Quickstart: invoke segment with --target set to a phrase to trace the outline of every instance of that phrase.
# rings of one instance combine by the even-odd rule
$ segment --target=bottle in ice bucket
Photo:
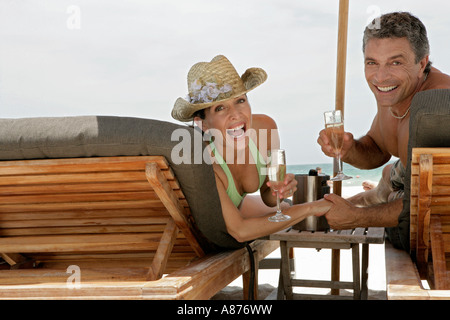
[[[293,196],[293,204],[297,204],[314,201],[323,198],[324,195],[330,193],[330,186],[326,183],[330,179],[330,175],[318,175],[316,170],[312,169],[308,174],[296,174],[295,178],[298,182],[296,191]],[[304,231],[325,231],[330,229],[325,216],[310,216],[293,226],[293,229]]]

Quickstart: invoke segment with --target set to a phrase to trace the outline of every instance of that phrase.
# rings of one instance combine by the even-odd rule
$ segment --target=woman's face
[[[202,126],[203,131],[208,131],[215,136],[215,142],[220,134],[223,139],[223,144],[238,146],[248,144],[246,143],[241,143],[247,141],[246,136],[246,132],[251,128],[252,122],[252,117],[251,108],[248,102],[246,94],[213,106],[209,108],[205,109],[205,119],[201,119],[197,117],[194,119],[198,126]],[[203,122],[200,125],[199,121]]]

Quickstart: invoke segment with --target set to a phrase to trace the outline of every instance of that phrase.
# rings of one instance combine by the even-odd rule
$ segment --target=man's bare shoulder
[[[422,91],[426,90],[439,89],[450,89],[450,76],[433,67],[432,67],[427,79],[424,84],[423,89]]]

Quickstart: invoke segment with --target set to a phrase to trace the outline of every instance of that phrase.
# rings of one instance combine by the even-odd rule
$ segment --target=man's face
[[[424,76],[423,72],[428,61],[428,56],[416,63],[415,55],[407,38],[389,38],[379,39],[375,38],[368,41],[366,45],[364,54],[365,60],[365,74],[366,80],[376,99],[379,106],[386,107],[399,105],[403,102],[410,101],[406,98],[412,97],[421,84]]]

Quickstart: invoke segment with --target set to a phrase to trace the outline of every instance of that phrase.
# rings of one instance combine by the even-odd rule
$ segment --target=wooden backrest
[[[189,207],[182,191],[164,157],[158,156],[136,156],[36,160],[0,161],[0,252],[5,260],[12,259],[20,254],[44,267],[75,264],[80,266],[149,266],[148,279],[158,279],[166,272],[170,272],[195,257],[203,256],[204,252],[196,238],[195,229],[191,223]]]
[[[413,148],[411,164],[411,201],[410,212],[411,216],[410,239],[411,250],[416,253],[417,265],[422,278],[429,277],[428,270],[429,257],[431,254],[433,266],[433,280],[436,289],[450,289],[450,191],[450,148]]]

